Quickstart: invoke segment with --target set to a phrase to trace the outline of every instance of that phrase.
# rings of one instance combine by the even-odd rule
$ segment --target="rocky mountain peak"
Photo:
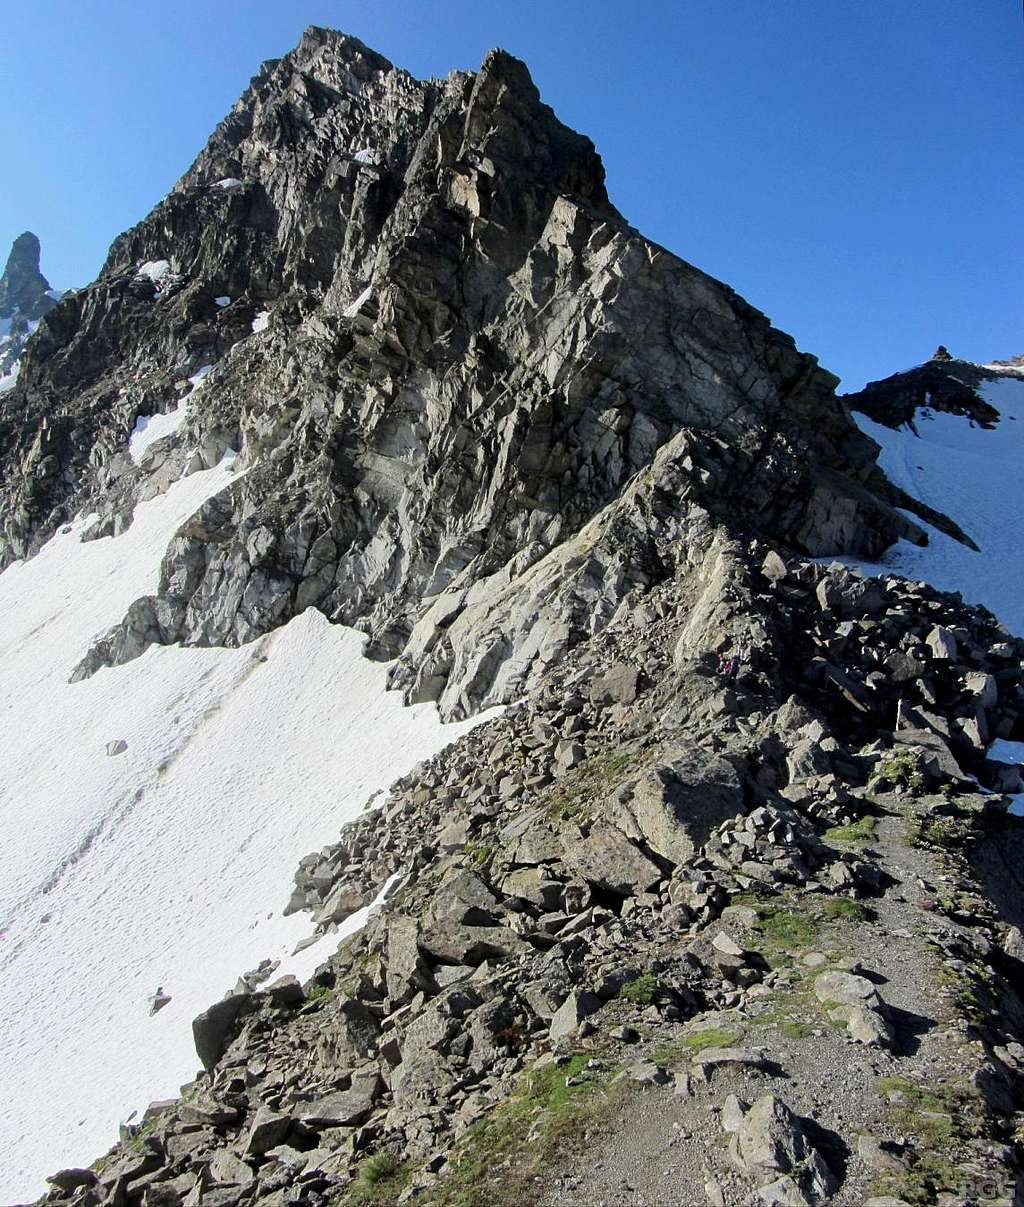
[[[56,299],[47,280],[40,271],[40,241],[34,233],[26,231],[14,240],[0,283],[0,395],[12,389],[18,379],[22,356],[30,336],[34,333],[40,321],[56,304]]]
[[[772,539],[809,554],[878,553],[899,536],[923,543],[924,533],[899,511],[907,502],[875,466],[876,449],[834,394],[836,379],[731,290],[638,234],[608,200],[602,162],[590,138],[566,127],[542,100],[526,66],[503,50],[490,51],[478,71],[419,81],[348,36],[312,27],[292,52],[262,69],[168,197],[113,244],[100,278],[51,314],[26,358],[17,393],[18,421],[0,429],[4,526],[0,563],[32,553],[64,518],[88,503],[101,517],[93,535],[122,530],[139,499],[236,449],[246,470],[168,553],[165,581],[79,669],[132,657],[153,640],[210,645],[248,641],[309,606],[368,633],[372,655],[399,659],[392,676],[410,700],[438,699],[449,717],[519,694],[555,655],[603,627],[629,593],[667,574],[666,551],[724,524],[739,537]],[[156,445],[137,463],[125,451],[136,425],[180,406],[178,383],[213,365],[176,438]]]
[[[17,312],[29,320],[37,319],[55,304],[49,295],[50,284],[40,271],[41,248],[39,239],[33,232],[25,231],[14,240],[3,274],[0,278],[0,319],[10,319]]]

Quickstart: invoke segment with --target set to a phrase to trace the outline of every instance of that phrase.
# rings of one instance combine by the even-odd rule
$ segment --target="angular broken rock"
[[[830,1008],[829,1013],[834,1020],[846,1022],[848,1032],[855,1041],[876,1047],[891,1048],[895,1036],[884,1016],[885,1004],[872,983],[865,978],[851,973],[836,970],[822,973],[815,978],[814,991],[819,1001]]]
[[[261,1107],[256,1113],[248,1132],[244,1147],[244,1156],[261,1156],[282,1142],[293,1125],[293,1118],[289,1115],[276,1112],[267,1107]]]
[[[819,1001],[825,1004],[833,1004],[851,1006],[871,1005],[879,1000],[874,984],[865,978],[845,971],[834,970],[819,974],[814,980],[814,992]]]
[[[69,1193],[83,1186],[94,1186],[98,1180],[96,1173],[91,1169],[75,1167],[69,1167],[58,1171],[45,1179],[49,1183],[58,1189]]]
[[[419,949],[419,924],[417,920],[406,915],[395,915],[389,920],[387,938],[387,985],[388,995],[396,1005],[407,1001],[418,991],[434,991],[436,987],[428,966]]]
[[[624,836],[621,831],[604,823],[597,823],[588,836],[567,846],[563,855],[565,863],[589,883],[622,896],[630,896],[646,891],[663,878],[661,870]]]
[[[788,572],[785,562],[777,552],[771,550],[766,556],[761,566],[761,573],[771,582],[778,582],[786,578]]]
[[[707,1068],[714,1068],[728,1066],[744,1066],[756,1069],[766,1069],[769,1063],[766,1057],[759,1052],[749,1049],[735,1047],[705,1048],[695,1060],[693,1064]]]
[[[235,1154],[226,1149],[220,1149],[214,1155],[207,1168],[210,1179],[216,1184],[229,1185],[246,1185],[255,1180],[255,1175],[251,1167],[243,1161]]]
[[[294,975],[286,975],[277,979],[266,987],[265,992],[275,1006],[284,1008],[301,1004],[304,1000],[304,994],[301,983]]]
[[[503,959],[532,951],[529,944],[512,930],[502,926],[481,926],[463,925],[450,921],[438,921],[420,931],[418,943],[421,950],[443,963],[459,965],[478,965],[489,959]]]
[[[737,957],[742,957],[744,954],[744,949],[733,940],[729,935],[722,931],[719,931],[712,941],[712,946],[720,953],[728,956]]]
[[[196,1017],[191,1025],[197,1054],[207,1072],[213,1069],[228,1045],[239,1015],[251,1005],[252,994],[240,993],[223,998]]]
[[[373,892],[361,886],[342,881],[333,887],[327,898],[314,915],[314,921],[319,925],[342,922],[370,902],[373,896]]]
[[[451,922],[476,927],[490,926],[496,922],[502,911],[496,896],[478,875],[467,870],[459,870],[445,880],[434,894],[428,912],[428,919],[432,921]]]
[[[550,1038],[553,1043],[575,1035],[581,1023],[601,1008],[601,1001],[596,995],[587,991],[572,991],[552,1017],[549,1029]]]
[[[879,1048],[892,1048],[894,1041],[894,1035],[891,1027],[878,1009],[856,1006],[851,1008],[847,1023],[847,1032],[856,1042]]]
[[[362,1122],[371,1111],[380,1091],[379,1079],[374,1078],[353,1086],[348,1090],[326,1096],[309,1103],[302,1104],[295,1110],[302,1123],[316,1130],[334,1127],[352,1127]]]
[[[666,1085],[672,1080],[664,1068],[651,1061],[640,1060],[627,1066],[622,1075],[639,1084],[660,1085]]]
[[[809,1147],[799,1120],[781,1099],[769,1094],[757,1100],[745,1113],[734,1136],[732,1152],[737,1163],[748,1171],[765,1170],[790,1171],[807,1157]]]
[[[628,782],[616,791],[609,801],[609,818],[624,834],[676,865],[689,863],[719,825],[743,812],[743,797],[738,775],[730,763],[694,750],[680,755],[670,763]]]
[[[957,642],[955,636],[946,628],[942,626],[935,626],[929,633],[925,640],[935,659],[957,661]]]
[[[599,706],[614,704],[630,704],[635,701],[638,693],[638,684],[639,674],[637,670],[625,663],[619,662],[613,664],[591,681],[590,688],[590,698],[592,703]]]

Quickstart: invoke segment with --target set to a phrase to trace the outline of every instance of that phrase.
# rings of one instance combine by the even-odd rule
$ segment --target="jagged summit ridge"
[[[812,554],[879,551],[898,537],[925,538],[895,507],[907,502],[875,467],[876,450],[834,395],[835,379],[731,290],[637,234],[608,200],[602,163],[589,139],[566,128],[540,99],[524,65],[498,50],[476,72],[419,82],[347,37],[311,29],[292,53],[265,66],[173,191],[142,223],[116,239],[99,280],[58,307],[43,324],[0,428],[5,478],[2,562],[32,553],[62,519],[87,504],[101,515],[93,536],[123,529],[135,503],[234,448],[247,471],[182,530],[168,551],[163,581],[94,652],[80,673],[133,656],[151,642],[244,643],[310,605],[369,634],[375,656],[403,656],[392,676],[412,700],[437,699],[451,716],[523,691],[549,660],[606,622],[625,598],[666,573],[663,545],[723,523]],[[189,401],[173,438],[152,445],[137,465],[125,450],[138,421],[180,408],[183,381],[212,364],[204,390]]]

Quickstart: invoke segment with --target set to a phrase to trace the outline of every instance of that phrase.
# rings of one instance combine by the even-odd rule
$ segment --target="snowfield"
[[[231,483],[228,463],[179,481],[168,493],[138,507],[133,525],[120,537],[81,543],[88,516],[56,535],[35,558],[0,574],[0,722],[4,736],[0,814],[0,1202],[24,1201],[42,1193],[47,1172],[92,1161],[116,1139],[117,1123],[152,1100],[173,1095],[197,1071],[190,1021],[265,957],[283,960],[279,972],[307,976],[338,944],[334,935],[288,961],[294,945],[312,932],[308,915],[281,917],[299,857],[333,839],[371,795],[485,718],[443,727],[430,704],[406,708],[385,687],[386,667],[362,658],[363,638],[310,611],[241,650],[153,647],[135,661],[71,685],[67,677],[95,637],[120,619],[129,603],[157,586],[160,559],[173,532],[202,501]],[[147,999],[161,984],[171,1004],[150,1018]],[[111,757],[105,748],[120,740],[128,749]]]
[[[843,561],[857,565],[867,574],[895,573],[912,580],[925,580],[943,591],[959,591],[967,602],[984,604],[1014,633],[1024,636],[1024,596],[1019,534],[1024,521],[1024,377],[1008,375],[1002,380],[987,382],[980,392],[1002,415],[995,429],[987,430],[972,424],[966,417],[919,409],[916,418],[917,432],[906,426],[894,431],[855,412],[857,425],[883,447],[879,462],[888,476],[908,493],[954,519],[981,549],[978,553],[913,518],[927,530],[930,544],[922,549],[902,540],[878,563]]]

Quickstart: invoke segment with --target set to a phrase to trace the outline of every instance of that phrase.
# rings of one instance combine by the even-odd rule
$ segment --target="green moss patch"
[[[542,1176],[556,1155],[580,1143],[588,1132],[610,1113],[623,1088],[611,1084],[614,1068],[587,1069],[594,1052],[579,1052],[564,1065],[546,1064],[525,1074],[511,1096],[466,1132],[450,1157],[448,1171],[424,1198],[416,1200],[434,1207],[526,1207],[540,1197],[546,1188]]]

